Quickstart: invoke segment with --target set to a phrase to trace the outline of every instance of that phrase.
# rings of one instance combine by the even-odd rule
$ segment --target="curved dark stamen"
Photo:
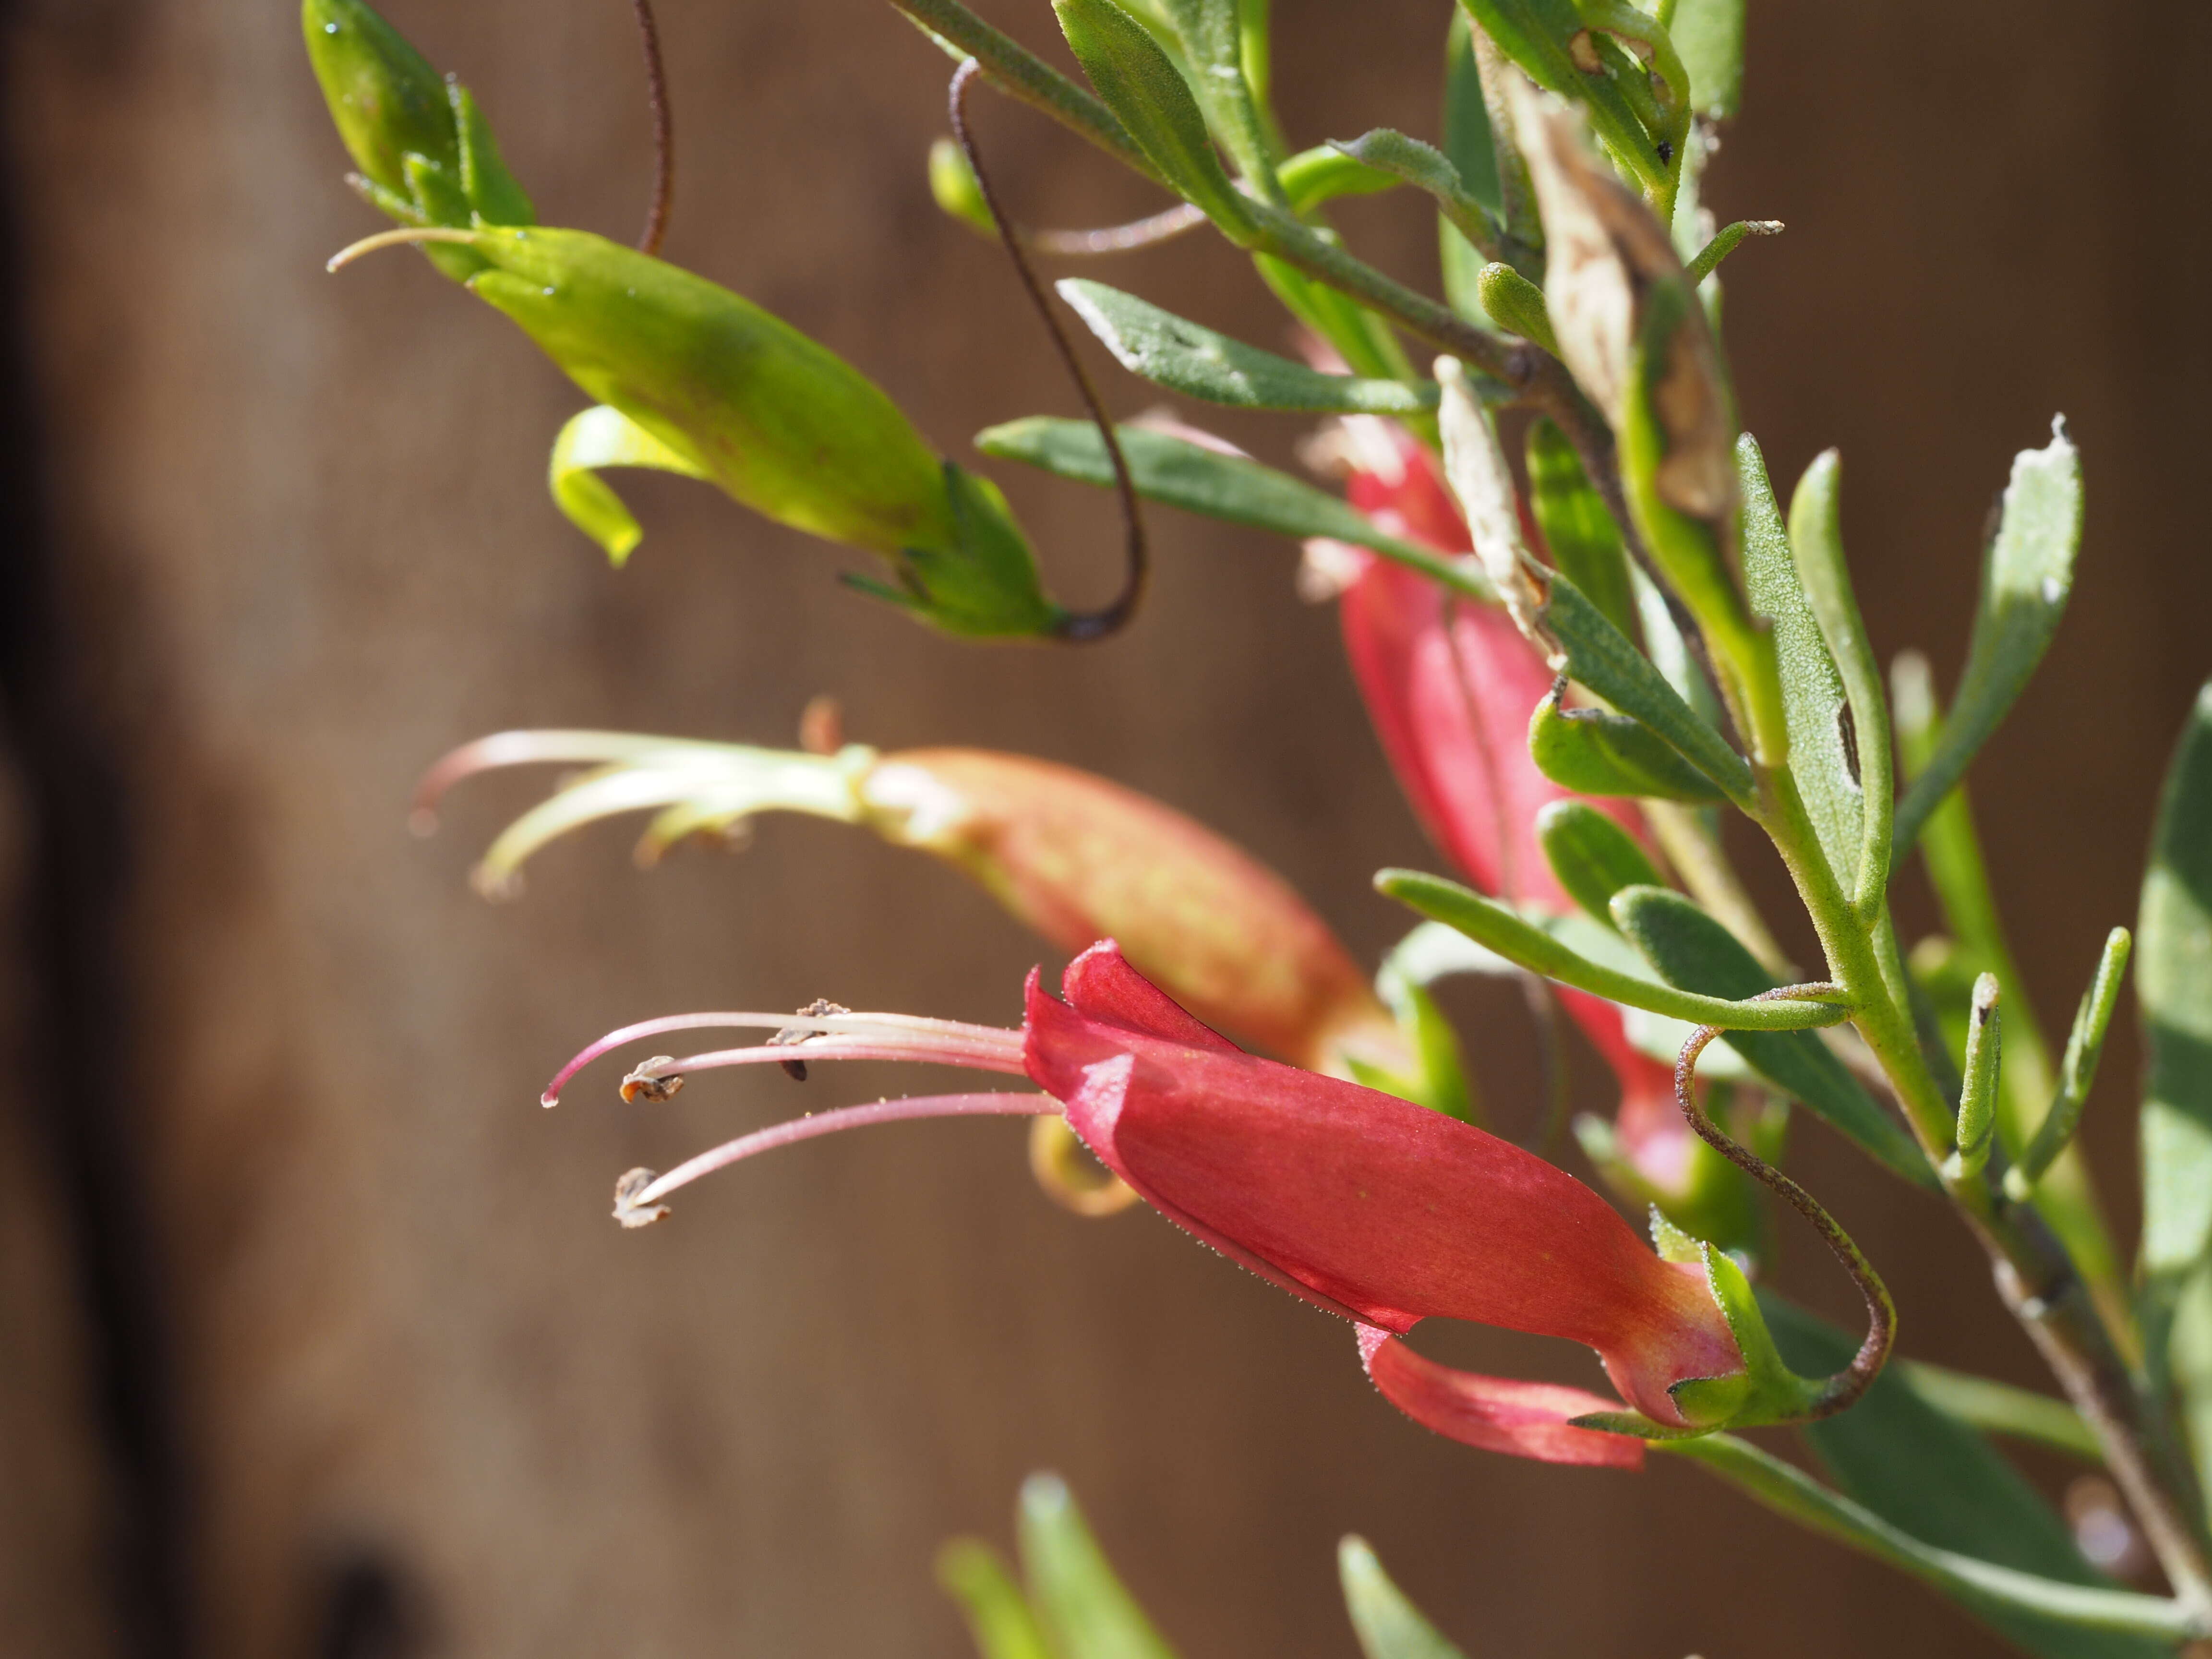
[[[1832,1377],[1808,1415],[1817,1419],[1838,1413],[1856,1402],[1881,1373],[1894,1342],[1896,1309],[1885,1285],[1851,1238],[1807,1190],[1730,1138],[1711,1119],[1697,1099],[1693,1086],[1696,1065],[1705,1047],[1727,1033],[1718,1026],[1701,1026],[1684,1043],[1674,1074],[1678,1103],[1692,1127],[1704,1140],[1747,1173],[1778,1194],[1812,1224],[1857,1285],[1866,1303],[1869,1321],[1867,1336],[1849,1365]],[[1816,983],[1776,988],[1759,994],[1753,1000],[1839,998],[1844,994],[1835,984]]]
[[[665,233],[672,192],[674,159],[672,116],[659,33],[650,0],[631,0],[640,34],[646,70],[655,153],[653,191],[647,220],[636,246],[648,255],[658,255]]]
[[[1091,257],[1138,250],[1165,242],[1206,222],[1205,212],[1187,202],[1125,224],[1086,230],[1057,229],[1025,232],[1029,246],[1036,252],[1052,257]]]
[[[1126,528],[1126,577],[1121,592],[1103,610],[1063,616],[1054,629],[1055,638],[1085,643],[1108,637],[1123,627],[1135,613],[1149,577],[1149,554],[1139,501],[1128,465],[1109,416],[1054,312],[1023,248],[1023,236],[1009,219],[983,166],[967,122],[966,101],[969,87],[981,71],[977,62],[970,57],[955,72],[949,88],[948,104],[951,129],[966,159],[993,220],[1000,228],[1001,242],[1100,434],[1112,466]]]

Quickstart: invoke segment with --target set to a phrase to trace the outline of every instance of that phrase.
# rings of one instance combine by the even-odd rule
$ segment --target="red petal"
[[[1097,941],[1074,958],[1062,974],[1062,991],[1068,1005],[1092,1023],[1111,1025],[1175,1042],[1235,1053],[1237,1047],[1189,1013],[1131,966],[1111,939]]]
[[[1363,1326],[1358,1332],[1363,1362],[1377,1389],[1405,1413],[1433,1431],[1477,1448],[1553,1462],[1642,1469],[1644,1459],[1644,1443],[1632,1437],[1570,1426],[1569,1419],[1595,1412],[1617,1412],[1620,1403],[1576,1388],[1492,1377],[1449,1368],[1426,1358],[1381,1329]]]
[[[1064,1105],[1068,1121],[1097,1155],[1156,1206],[1220,1247],[1378,1325],[1401,1332],[1427,1316],[1458,1318],[1573,1340],[1599,1351],[1626,1397],[1661,1422],[1679,1421],[1667,1388],[1685,1377],[1731,1374],[1742,1365],[1727,1328],[1699,1276],[1661,1261],[1601,1196],[1541,1158],[1460,1121],[1373,1090],[1212,1046],[1201,1047],[1097,1023],[1033,990],[1024,1044],[1028,1074]]]

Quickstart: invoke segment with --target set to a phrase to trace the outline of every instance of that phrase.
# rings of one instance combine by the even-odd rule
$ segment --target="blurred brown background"
[[[605,1218],[611,1177],[796,1109],[780,1078],[702,1085],[663,1109],[618,1110],[594,1087],[550,1117],[532,1103],[550,1066],[599,1030],[659,1010],[840,1001],[1007,1022],[1035,945],[957,877],[826,824],[771,822],[742,860],[691,855],[641,877],[611,831],[555,849],[515,906],[472,899],[465,868],[534,782],[476,785],[428,844],[404,833],[410,781],[450,743],[509,724],[615,726],[785,743],[809,694],[836,691],[864,740],[990,744],[1086,764],[1187,807],[1277,863],[1370,955],[1405,924],[1365,887],[1376,865],[1429,859],[1370,741],[1327,614],[1294,600],[1285,545],[1159,513],[1158,591],[1127,636],[1088,652],[963,648],[836,589],[839,556],[674,482],[629,484],[650,537],[615,574],[545,501],[545,447],[579,396],[506,325],[398,253],[330,278],[322,258],[378,222],[352,199],[285,0],[18,0],[7,9],[0,764],[0,1651],[67,1658],[962,1654],[929,1559],[953,1531],[1003,1535],[1022,1474],[1058,1468],[1187,1659],[1349,1654],[1330,1556],[1353,1528],[1476,1656],[1989,1653],[1996,1644],[1934,1599],[1669,1466],[1637,1480],[1487,1458],[1425,1436],[1370,1394],[1345,1333],[1142,1216],[1079,1223],[1030,1187],[1012,1125],[916,1126],[797,1150],[689,1194],[672,1224],[629,1237]],[[1980,521],[2014,453],[2069,415],[2091,481],[2085,576],[2051,662],[1975,775],[1993,862],[2047,1020],[2063,1015],[2107,926],[2127,920],[2158,769],[2191,690],[2212,665],[2212,568],[2201,507],[2210,420],[2200,75],[2212,27],[2201,7],[1753,3],[1748,106],[1717,168],[1721,210],[1790,222],[1729,266],[1730,342],[1747,416],[1782,480],[1832,441],[1847,454],[1846,525],[1879,647],[1927,646],[1948,684],[1961,654]],[[670,253],[775,308],[875,374],[949,450],[988,421],[1073,405],[999,256],[932,209],[921,178],[948,65],[872,0],[664,0],[682,158]],[[546,220],[631,234],[649,170],[640,70],[620,0],[391,0],[395,21],[477,90]],[[1281,103],[1297,143],[1389,124],[1433,137],[1443,0],[1280,1]],[[2033,1363],[1946,1219],[1836,1157],[1812,1133],[1804,1156],[1899,1291],[1908,1350],[2031,1381]],[[1103,222],[1157,204],[1057,128],[989,100],[983,131],[1032,222]],[[1252,331],[1256,282],[1230,251],[1194,240],[1099,273],[1199,319]],[[1102,591],[1115,537],[1100,495],[1011,479],[1063,594]],[[1389,199],[1344,216],[1364,251],[1432,283],[1427,217]],[[1528,1078],[1523,1020],[1509,998],[1468,1009],[1501,1115]],[[2131,1042],[2108,1061],[2093,1150],[2125,1211]],[[999,0],[987,10],[1033,44],[1054,34],[1043,0]],[[884,1086],[850,1073],[809,1085],[814,1106]],[[1452,1352],[1513,1365],[1528,1345],[1474,1336]],[[1282,459],[1289,422],[1233,429]],[[1789,1271],[1834,1297],[1802,1245]]]

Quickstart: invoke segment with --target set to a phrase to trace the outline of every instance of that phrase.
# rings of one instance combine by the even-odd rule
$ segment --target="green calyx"
[[[1686,1439],[1724,1430],[1800,1423],[1822,1415],[1833,1386],[1832,1379],[1802,1377],[1785,1364],[1743,1268],[1733,1255],[1692,1236],[1653,1208],[1650,1220],[1656,1249],[1668,1262],[1702,1267],[1709,1289],[1737,1344],[1745,1368],[1719,1376],[1685,1378],[1668,1390],[1686,1425],[1662,1425],[1637,1412],[1594,1413],[1573,1420],[1577,1425],[1664,1442]]]
[[[301,23],[307,53],[341,139],[359,170],[349,180],[362,197],[403,226],[463,228],[534,223],[532,204],[501,161],[495,138],[470,92],[455,79],[441,79],[418,52],[362,0],[302,0]],[[426,242],[422,252],[442,273],[464,281],[483,265],[465,246]]]

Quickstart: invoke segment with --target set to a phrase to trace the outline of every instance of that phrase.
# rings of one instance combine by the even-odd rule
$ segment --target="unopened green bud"
[[[995,241],[998,229],[972,167],[957,144],[948,137],[934,140],[928,155],[928,182],[936,204],[950,216]]]

